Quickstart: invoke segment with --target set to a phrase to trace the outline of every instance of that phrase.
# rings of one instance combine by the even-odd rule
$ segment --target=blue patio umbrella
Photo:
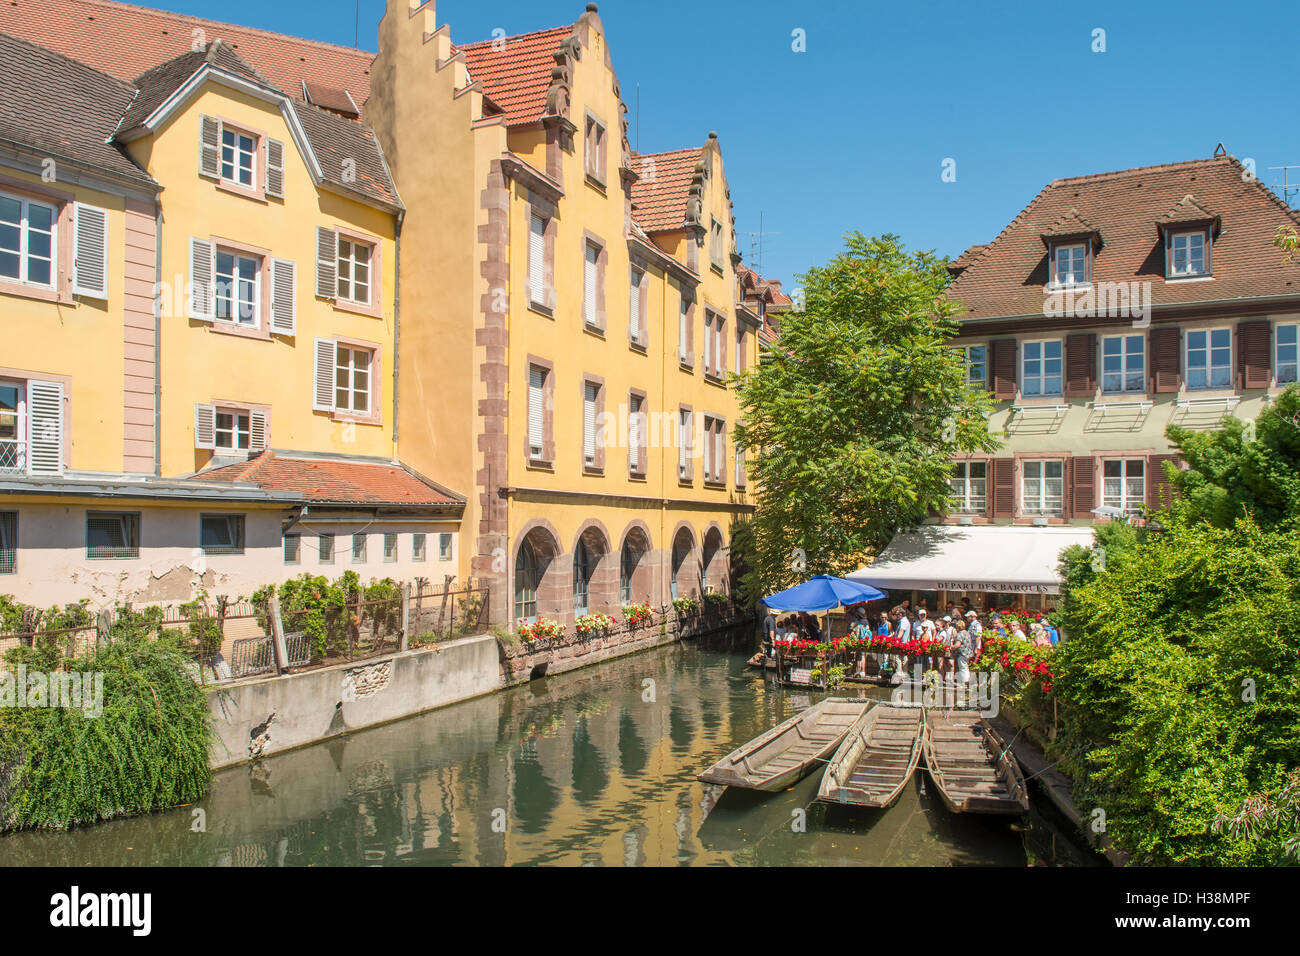
[[[808,581],[764,598],[763,603],[772,610],[814,612],[827,610],[843,605],[848,605],[885,598],[885,593],[867,584],[836,577],[823,575],[812,578]]]

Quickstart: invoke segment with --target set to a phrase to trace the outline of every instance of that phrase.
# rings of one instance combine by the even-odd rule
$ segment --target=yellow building
[[[567,622],[586,610],[618,613],[620,604],[729,590],[728,550],[733,522],[750,508],[730,437],[739,411],[725,376],[756,361],[758,318],[739,302],[732,212],[720,148],[714,135],[697,148],[636,157],[628,147],[625,112],[603,25],[594,4],[570,27],[454,47],[448,27],[436,25],[434,4],[393,0],[380,27],[380,49],[364,116],[377,132],[409,212],[402,239],[403,307],[410,309],[401,333],[399,439],[402,458],[447,485],[474,489],[465,510],[465,537],[475,543],[461,570],[492,586],[494,621],[541,617]]]

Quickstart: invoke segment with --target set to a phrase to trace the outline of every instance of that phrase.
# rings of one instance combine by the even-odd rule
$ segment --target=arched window
[[[517,557],[515,571],[515,619],[531,621],[537,617],[538,609],[537,595],[539,583],[539,565],[533,545],[526,538],[521,545]]]
[[[671,595],[674,600],[679,596],[679,579],[681,570],[690,550],[689,544],[680,534],[674,542],[672,560]]]
[[[589,588],[591,573],[591,563],[589,554],[585,541],[579,539],[574,555],[573,571],[574,585],[574,610],[575,616],[580,616],[588,613],[589,603]]]
[[[632,603],[632,580],[639,558],[639,551],[633,547],[630,536],[623,545],[621,557],[620,586],[620,600],[623,605],[628,605]]]

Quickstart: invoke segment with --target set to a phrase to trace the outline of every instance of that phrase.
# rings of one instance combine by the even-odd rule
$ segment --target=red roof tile
[[[374,53],[110,0],[9,0],[0,6],[0,32],[22,37],[122,79],[133,80],[156,65],[191,51],[195,40],[194,29],[204,30],[203,41],[224,40],[282,91],[301,98],[303,80],[335,90],[348,90],[358,105],[363,105],[369,94],[369,70]]]
[[[553,56],[563,40],[573,32],[573,25],[568,25],[504,38],[498,41],[482,41],[456,47],[456,51],[464,54],[471,80],[482,84],[485,92],[505,113],[508,125],[517,125],[537,121],[545,113],[547,92],[551,83],[552,70],[556,64]]]
[[[680,230],[685,226],[690,187],[696,166],[700,161],[703,150],[699,147],[649,154],[632,154],[631,166],[640,178],[632,185],[631,194],[634,220],[648,232]]]
[[[414,506],[460,504],[460,500],[397,464],[351,460],[283,457],[268,450],[245,462],[215,468],[191,476],[191,480],[211,481],[252,482],[267,490],[300,492],[308,503],[409,505]]]
[[[1150,282],[1152,306],[1266,296],[1300,296],[1300,258],[1288,266],[1272,241],[1279,226],[1300,224],[1300,216],[1247,171],[1233,156],[1221,157],[1139,168],[1052,181],[986,248],[970,247],[953,265],[965,266],[949,287],[949,295],[966,306],[968,319],[1043,314],[1049,263],[1043,237],[1071,213],[1100,233],[1102,246],[1094,255],[1094,282]],[[1159,227],[1189,194],[1198,207],[1221,216],[1223,227],[1212,247],[1213,279],[1206,282],[1166,282],[1163,245]]]

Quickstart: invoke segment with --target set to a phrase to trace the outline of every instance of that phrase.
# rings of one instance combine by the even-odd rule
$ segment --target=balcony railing
[[[0,474],[26,474],[27,459],[25,442],[9,439],[0,439]]]

